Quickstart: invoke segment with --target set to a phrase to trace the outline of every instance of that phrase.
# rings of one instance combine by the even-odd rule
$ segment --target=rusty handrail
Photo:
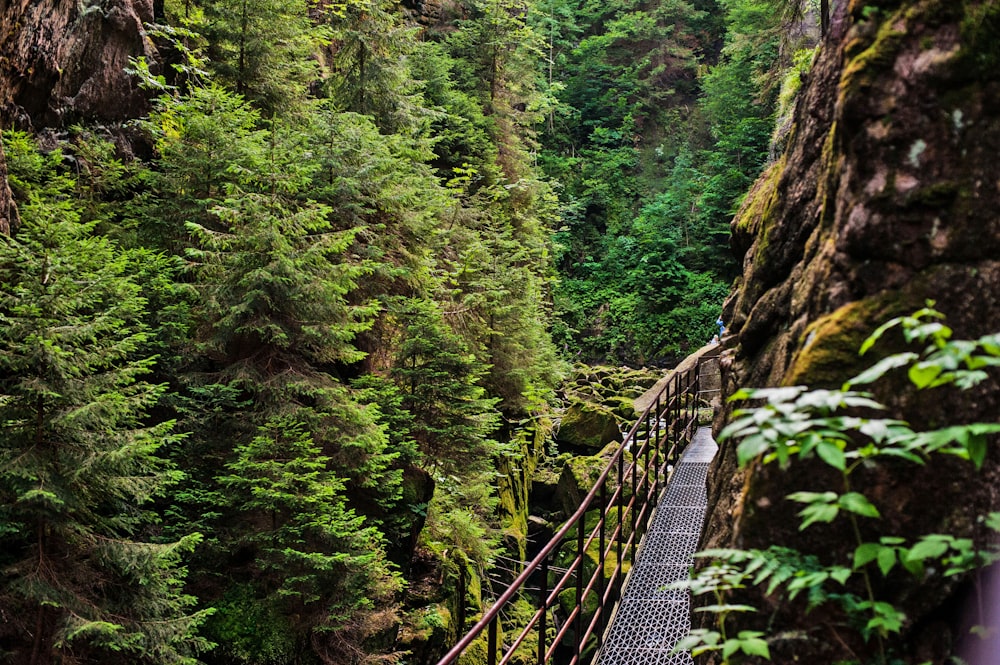
[[[593,638],[595,647],[599,647],[609,619],[613,612],[625,578],[625,559],[634,564],[641,535],[645,532],[659,496],[669,481],[669,472],[696,430],[700,361],[687,371],[675,374],[664,386],[634,424],[578,508],[469,631],[462,636],[436,665],[455,665],[466,650],[486,632],[486,665],[507,665],[520,647],[527,645],[532,630],[538,628],[535,662],[539,665],[550,662],[561,646],[568,652],[559,661],[568,665],[579,665]],[[534,612],[524,627],[517,627],[507,646],[499,644],[502,627],[498,624],[503,609],[511,602],[527,595],[527,580],[538,572],[543,576],[539,591],[533,599]],[[574,580],[576,604],[555,628],[555,636],[548,642],[549,612]],[[559,550],[570,539],[576,540],[577,549],[573,561],[550,589],[548,582],[550,567]],[[601,558],[593,573],[584,581],[585,554],[597,539]],[[585,534],[587,512],[600,508],[598,524]],[[587,620],[584,600],[595,594],[597,610]],[[645,426],[645,438],[637,448],[640,426]],[[632,463],[625,465],[625,451],[632,448]],[[609,571],[604,564],[614,554],[615,567]],[[616,516],[611,533],[607,532],[610,516]],[[608,492],[608,480],[617,475],[612,491]],[[564,642],[571,629],[574,635],[572,645]]]

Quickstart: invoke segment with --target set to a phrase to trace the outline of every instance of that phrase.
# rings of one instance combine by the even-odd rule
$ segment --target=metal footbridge
[[[707,427],[701,427],[696,432],[691,444],[683,454],[660,501],[651,525],[640,546],[637,562],[630,572],[624,590],[598,661],[600,665],[690,665],[693,661],[688,653],[673,654],[674,645],[690,630],[690,592],[668,589],[671,583],[687,579],[698,544],[707,506],[706,483],[708,468],[718,448]]]
[[[642,402],[648,404],[577,509],[551,539],[484,611],[482,617],[437,664],[462,665],[473,663],[491,665],[688,665],[693,661],[688,653],[672,653],[677,641],[686,635],[690,626],[690,600],[687,592],[669,589],[669,585],[688,576],[706,512],[706,476],[717,447],[708,428],[698,426],[699,408],[705,408],[717,390],[718,361],[708,353],[692,357],[667,376]]]

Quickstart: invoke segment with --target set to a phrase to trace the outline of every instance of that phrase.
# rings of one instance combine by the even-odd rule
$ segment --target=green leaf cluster
[[[900,608],[880,598],[880,579],[888,578],[898,566],[920,581],[937,574],[947,577],[965,575],[1000,559],[994,546],[978,544],[967,536],[945,533],[880,535],[877,540],[866,539],[873,530],[861,526],[861,520],[882,521],[884,508],[852,482],[857,471],[891,463],[925,464],[944,454],[983,466],[989,438],[1000,434],[1000,425],[989,423],[954,425],[930,431],[915,431],[904,421],[858,415],[886,410],[869,394],[850,390],[852,386],[872,383],[890,373],[904,370],[915,391],[953,384],[965,389],[989,378],[982,368],[995,367],[1000,356],[995,334],[969,341],[951,339],[951,331],[931,305],[910,316],[894,319],[879,327],[861,346],[861,353],[867,352],[891,329],[900,327],[907,341],[924,344],[923,350],[890,355],[845,384],[843,390],[810,390],[803,386],[738,391],[733,400],[752,400],[759,405],[737,411],[719,439],[735,442],[740,467],[778,462],[784,470],[814,458],[835,472],[835,487],[804,490],[790,494],[785,499],[800,504],[799,531],[846,520],[855,539],[850,565],[823,563],[815,556],[806,557],[794,550],[773,547],[766,551],[712,550],[699,554],[712,562],[690,581],[678,584],[696,594],[714,593],[718,603],[703,610],[716,613],[720,631],[694,632],[685,643],[690,648],[703,650],[724,648],[726,614],[734,609],[725,607],[722,600],[738,589],[766,584],[765,595],[784,593],[792,600],[801,590],[809,593],[809,610],[821,605],[840,607],[844,622],[837,630],[855,630],[865,641],[875,640],[877,661],[885,663],[891,652],[891,637],[907,627],[908,618]],[[729,646],[729,655],[735,654],[737,646]]]
[[[71,661],[192,663],[211,644],[197,632],[212,611],[195,607],[196,599],[182,589],[186,575],[181,560],[202,538],[191,530],[171,540],[155,537],[159,519],[152,505],[185,477],[163,454],[183,442],[174,420],[153,415],[162,402],[166,386],[147,381],[156,362],[146,321],[148,304],[133,273],[137,256],[96,231],[98,219],[82,220],[74,201],[76,180],[61,170],[63,154],[59,150],[43,156],[25,134],[6,134],[5,143],[22,220],[14,235],[0,242],[0,518],[0,600],[8,624],[4,635],[30,635],[5,644],[13,657]]]
[[[4,245],[1,354],[7,363],[3,483],[3,598],[44,631],[20,630],[15,649],[82,659],[117,653],[136,662],[187,662],[215,641],[226,662],[309,663],[391,650],[405,571],[417,549],[443,569],[461,560],[484,577],[500,546],[496,471],[517,422],[545,409],[560,370],[549,332],[554,275],[549,229],[556,219],[557,198],[534,164],[535,126],[547,102],[535,79],[541,43],[526,15],[509,2],[478,2],[453,31],[417,33],[394,3],[371,0],[325,3],[260,0],[167,0],[162,24],[148,28],[165,62],[134,61],[129,69],[155,98],[150,116],[137,122],[153,150],[146,160],[126,159],[96,128],[75,127],[55,151],[44,152],[25,134],[5,134],[11,183],[26,221]],[[84,562],[27,576],[38,540],[47,559]],[[173,627],[150,637],[156,614]],[[113,611],[100,606],[104,596],[117,598]]]

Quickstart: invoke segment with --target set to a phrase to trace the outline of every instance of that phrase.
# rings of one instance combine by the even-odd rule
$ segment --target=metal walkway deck
[[[690,665],[693,661],[688,653],[671,655],[671,651],[679,639],[687,635],[690,625],[690,598],[688,592],[664,589],[671,583],[687,577],[699,539],[707,504],[705,483],[708,468],[718,448],[708,427],[701,427],[684,453],[658,506],[652,525],[644,537],[637,562],[630,572],[622,597],[598,661],[599,665]]]

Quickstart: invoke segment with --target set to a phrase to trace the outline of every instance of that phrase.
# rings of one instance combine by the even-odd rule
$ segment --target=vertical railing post
[[[584,616],[584,600],[583,596],[585,569],[584,563],[586,559],[584,548],[585,540],[586,510],[580,516],[577,526],[577,546],[578,560],[576,593],[577,611],[575,635],[574,639],[577,664],[580,663],[583,649]]]
[[[548,582],[548,556],[541,561],[540,605],[541,613],[538,629],[537,665],[542,665],[545,661],[545,657],[547,649],[546,639],[547,625],[547,610]]]
[[[600,567],[598,581],[598,608],[599,618],[597,628],[597,645],[598,649],[602,646],[604,629],[606,624],[605,609],[605,592],[606,588],[605,579],[606,572],[605,561],[607,510],[607,480],[601,485],[600,500],[600,518],[599,549]]]
[[[625,494],[624,489],[625,485],[624,476],[624,453],[618,456],[617,488],[618,504],[618,512],[617,527],[618,531],[617,544],[617,557],[616,588],[621,588],[622,581],[621,577],[623,573],[623,543],[625,535],[624,521],[624,510]]]
[[[681,415],[684,419],[684,447],[687,448],[687,444],[691,442],[691,386],[694,382],[691,379],[691,372],[684,372],[684,413]]]
[[[654,456],[655,472],[655,483],[654,494],[658,498],[662,487],[661,466],[663,466],[660,461],[661,445],[661,438],[660,423],[661,419],[660,412],[660,398],[658,394],[655,404],[654,419],[655,419],[654,430],[655,452]]]
[[[700,358],[699,359],[697,369],[695,391],[696,398],[700,401],[702,372],[703,364]],[[696,404],[696,409],[700,408],[700,404]]]
[[[676,373],[674,379],[673,416],[672,414],[673,430],[673,445],[675,449],[674,456],[672,462],[676,464],[678,456],[678,448],[682,436],[678,429],[682,422],[681,401],[683,398],[680,381],[681,378],[680,373]]]
[[[639,509],[638,466],[639,460],[638,449],[632,455],[631,472],[632,507],[631,516],[631,533],[632,543],[630,549],[631,562],[635,564],[636,548],[638,543],[637,530],[637,522]]]
[[[643,490],[643,518],[640,527],[642,533],[646,533],[646,526],[648,523],[650,507],[650,487],[651,475],[650,458],[652,445],[649,415],[647,413],[646,428],[646,442],[644,455]],[[640,541],[637,533],[636,544]]]
[[[489,624],[487,642],[487,661],[488,665],[496,665],[497,661],[498,641],[498,635],[497,624],[499,620],[499,617],[495,617]]]

